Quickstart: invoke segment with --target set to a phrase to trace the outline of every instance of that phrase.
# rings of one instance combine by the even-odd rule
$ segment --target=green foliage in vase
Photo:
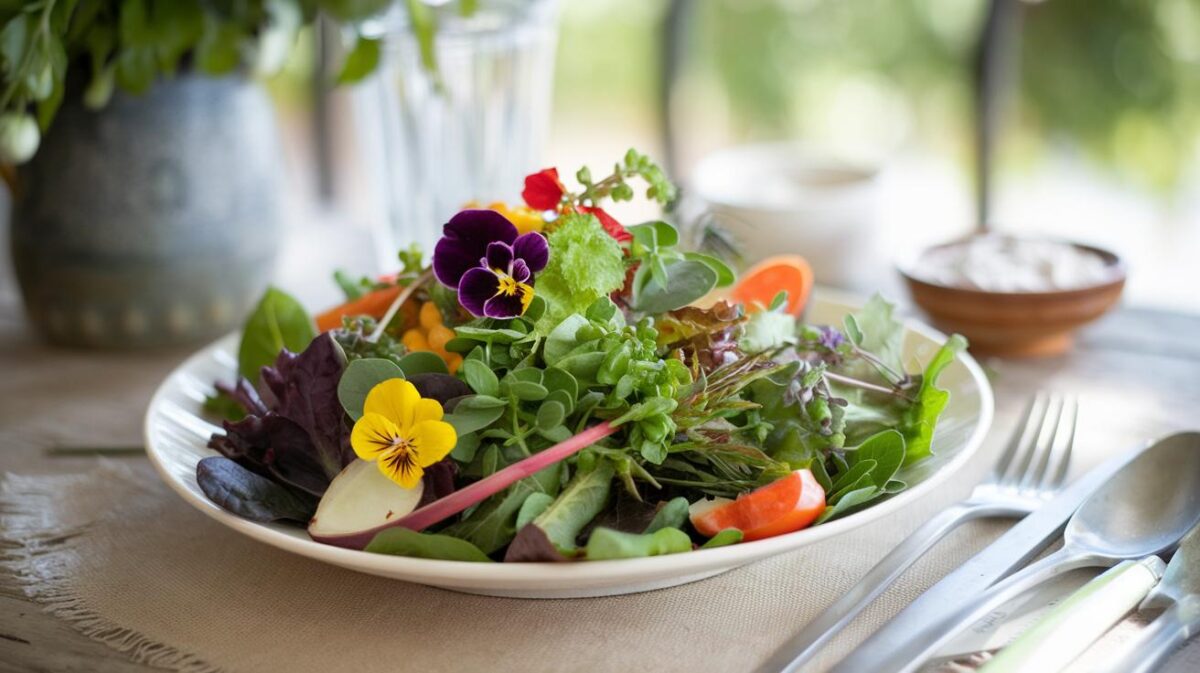
[[[66,95],[80,95],[87,108],[102,109],[118,89],[134,95],[146,92],[159,78],[170,78],[185,70],[216,77],[242,71],[271,75],[282,68],[301,30],[321,13],[357,33],[360,23],[389,9],[397,0],[9,0],[0,2],[0,163],[22,163],[32,157]],[[380,39],[359,35],[346,57],[336,81],[343,83],[358,81],[374,71],[380,61]],[[426,5],[416,0],[404,2],[426,66],[435,68],[433,41],[437,22]],[[462,12],[474,11],[475,2],[462,0]]]

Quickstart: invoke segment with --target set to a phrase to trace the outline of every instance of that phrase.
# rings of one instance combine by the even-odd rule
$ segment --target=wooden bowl
[[[1098,284],[1074,289],[1027,292],[1000,292],[943,285],[921,278],[917,271],[901,267],[900,272],[905,279],[914,302],[929,315],[935,325],[948,333],[960,333],[970,341],[971,349],[975,354],[1017,357],[1032,357],[1057,355],[1071,349],[1076,329],[1099,318],[1114,306],[1121,294],[1126,280],[1126,270],[1118,256],[1108,251],[1090,246],[1072,243],[1076,247],[1100,256],[1112,271],[1110,279]],[[941,245],[936,248],[962,244],[958,241]]]

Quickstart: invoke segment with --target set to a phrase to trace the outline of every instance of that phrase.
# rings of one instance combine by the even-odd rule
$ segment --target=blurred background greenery
[[[794,138],[851,157],[867,158],[882,167],[890,247],[902,252],[969,231],[974,221],[973,68],[988,0],[705,0],[685,3],[688,12],[681,70],[672,91],[670,112],[677,139],[677,178],[685,180],[698,159],[715,149],[754,140]],[[1200,303],[1187,288],[1200,281],[1193,259],[1200,253],[1200,0],[1048,0],[1020,3],[1021,38],[1014,87],[1004,109],[998,143],[995,221],[1003,230],[1041,232],[1111,247],[1125,256],[1132,268],[1129,297],[1137,302],[1200,310]],[[563,8],[551,158],[561,165],[605,161],[615,146],[635,144],[661,156],[660,103],[663,23],[670,4],[664,0],[569,0]]]
[[[986,0],[707,0],[691,3],[685,71],[680,84],[687,98],[673,106],[676,115],[724,141],[807,137],[849,151],[887,153],[916,146],[957,159],[965,167],[970,158],[972,63],[987,4]],[[1023,26],[1018,91],[1006,130],[1004,162],[1015,170],[1039,161],[1058,142],[1069,144],[1100,167],[1138,186],[1164,192],[1175,190],[1196,161],[1200,122],[1200,0],[1052,0],[1022,4]],[[662,0],[575,0],[565,3],[557,82],[557,113],[566,124],[574,117],[655,117],[660,83],[660,35],[667,3]]]

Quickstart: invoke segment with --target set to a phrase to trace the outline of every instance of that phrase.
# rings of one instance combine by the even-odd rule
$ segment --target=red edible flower
[[[565,192],[565,188],[559,179],[556,168],[549,168],[525,177],[525,187],[522,193],[523,200],[531,207],[540,210],[553,210],[557,209]]]
[[[578,211],[584,213],[594,215],[599,221],[607,233],[619,242],[623,243],[632,240],[632,235],[616,220],[602,209],[598,207],[579,206]]]

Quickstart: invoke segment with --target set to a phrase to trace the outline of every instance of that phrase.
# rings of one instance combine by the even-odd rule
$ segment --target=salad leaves
[[[250,471],[273,480],[294,492],[320,497],[331,480],[355,457],[349,446],[349,429],[345,421],[345,414],[337,395],[337,387],[345,365],[344,355],[330,336],[321,334],[299,356],[286,350],[279,353],[273,366],[262,368],[262,381],[266,391],[270,394],[271,404],[256,403],[249,396],[250,385],[239,383],[238,388],[248,392],[245,419],[235,422],[224,421],[225,434],[213,436],[208,446]]]
[[[744,531],[692,525],[693,508],[712,497],[735,499],[764,487],[797,484],[810,496],[819,486],[817,526],[905,490],[905,469],[929,457],[936,424],[951,394],[937,382],[967,343],[953,336],[924,365],[903,362],[905,331],[890,303],[876,296],[839,326],[804,324],[785,292],[748,306],[702,298],[737,281],[731,267],[713,256],[682,250],[676,229],[662,220],[624,227],[596,202],[633,198],[629,177],[644,178],[652,198],[669,201],[674,189],[642,154],[632,153],[607,176],[595,181],[585,168],[576,175],[583,189],[572,192],[550,168],[526,180],[526,206],[498,205],[459,221],[453,240],[435,250],[433,265],[455,263],[471,281],[443,287],[414,250],[403,255],[405,291],[369,316],[327,311],[320,324],[340,326],[315,336],[312,321],[295,300],[272,288],[246,325],[235,384],[218,386],[226,429],[209,442],[222,456],[203,460],[196,475],[207,495],[224,508],[256,521],[305,520],[338,472],[372,456],[351,438],[372,389],[394,379],[407,379],[419,393],[419,407],[396,407],[393,416],[440,423],[455,441],[449,455],[405,468],[423,490],[398,512],[382,511],[371,528],[346,532],[370,552],[473,562],[565,561],[637,558],[738,544]],[[371,441],[397,460],[416,455],[415,438],[379,422]],[[472,222],[496,223],[496,213],[514,218],[504,240],[489,242]],[[396,280],[348,279],[337,278],[350,297]],[[485,253],[479,260],[454,246],[467,239]],[[492,304],[495,310],[468,311],[461,302]]]
[[[257,378],[260,369],[275,362],[280,352],[285,349],[295,352],[303,350],[316,335],[313,321],[298,301],[274,287],[268,289],[252,313],[245,326],[238,354],[239,372],[241,376],[252,380]]]

